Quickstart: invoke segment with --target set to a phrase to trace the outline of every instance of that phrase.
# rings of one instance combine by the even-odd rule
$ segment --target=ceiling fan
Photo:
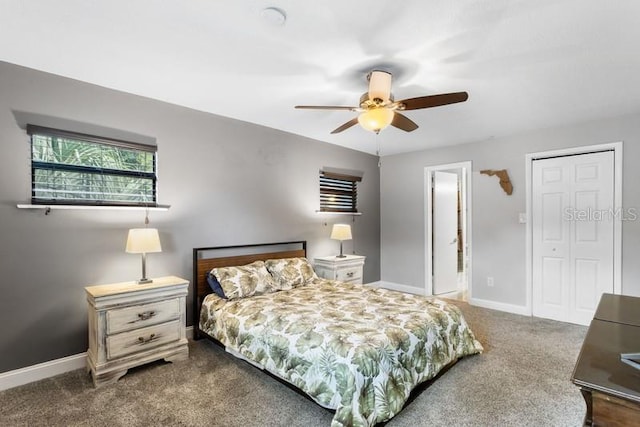
[[[391,92],[391,86],[392,74],[384,71],[374,70],[367,75],[369,82],[368,91],[361,96],[359,107],[347,106],[321,106],[299,105],[294,107],[298,109],[345,110],[360,112],[359,116],[343,124],[330,133],[335,134],[341,132],[359,123],[364,128],[376,133],[390,125],[410,133],[419,126],[399,111],[404,111],[435,107],[467,101],[468,97],[467,92],[459,92],[424,96],[395,101]]]

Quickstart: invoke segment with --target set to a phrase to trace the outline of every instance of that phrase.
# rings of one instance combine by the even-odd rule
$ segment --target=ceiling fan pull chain
[[[376,146],[376,154],[378,157],[378,166],[380,169],[381,165],[381,161],[380,146],[380,142],[379,137],[380,139],[380,134],[378,133],[375,134]]]

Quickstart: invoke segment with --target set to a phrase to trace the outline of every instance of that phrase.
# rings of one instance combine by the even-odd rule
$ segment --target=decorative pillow
[[[209,285],[213,292],[221,298],[226,299],[227,299],[221,286],[218,280],[212,272],[207,273],[207,281]]]
[[[267,270],[263,261],[256,261],[252,263],[242,266],[222,267],[212,269],[210,273],[214,275],[218,280],[226,297],[230,300],[238,298],[248,297],[254,295],[272,292],[278,289],[273,279]]]
[[[304,285],[317,278],[317,276],[307,259],[302,257],[297,258],[272,259],[265,261],[266,269],[272,274],[279,289],[285,290]]]

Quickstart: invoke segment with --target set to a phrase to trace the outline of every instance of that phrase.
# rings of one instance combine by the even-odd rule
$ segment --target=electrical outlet
[[[489,287],[493,287],[494,285],[494,278],[492,277],[487,277],[487,286]]]

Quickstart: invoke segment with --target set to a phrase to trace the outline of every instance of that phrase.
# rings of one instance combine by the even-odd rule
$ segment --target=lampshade
[[[332,229],[331,238],[332,239],[343,241],[344,240],[351,240],[352,238],[351,229],[350,225],[346,224],[334,224]]]
[[[363,128],[377,133],[391,124],[394,117],[394,111],[383,107],[369,109],[362,113],[358,117],[358,122]]]
[[[369,77],[369,99],[372,101],[379,99],[383,102],[388,102],[391,94],[391,81],[392,77],[391,74],[383,71],[375,70],[377,71],[372,71]]]
[[[161,247],[158,230],[154,228],[139,228],[137,229],[130,229],[128,235],[126,246],[126,252],[131,253],[143,253],[162,252]]]

